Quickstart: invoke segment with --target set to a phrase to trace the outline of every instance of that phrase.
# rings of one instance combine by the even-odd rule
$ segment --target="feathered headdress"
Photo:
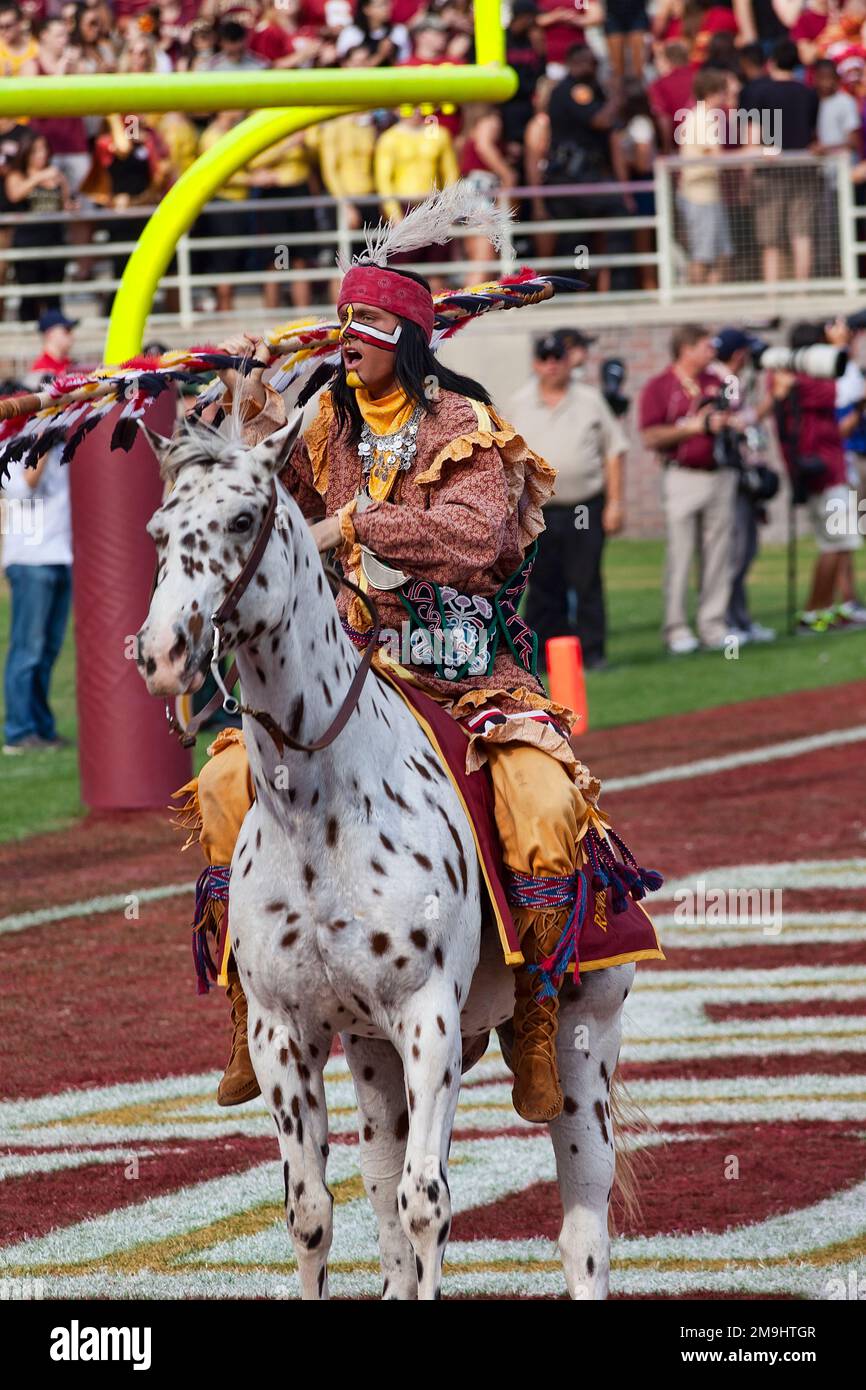
[[[396,224],[379,222],[376,228],[364,228],[365,249],[350,260],[341,254],[337,258],[337,266],[345,275],[353,264],[384,267],[396,257],[448,241],[461,229],[469,228],[488,238],[496,250],[500,250],[506,237],[511,216],[510,210],[491,201],[471,184],[465,181],[459,181],[436,192],[412,209]]]

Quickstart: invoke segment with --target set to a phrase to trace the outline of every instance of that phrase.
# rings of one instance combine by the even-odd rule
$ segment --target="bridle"
[[[193,746],[202,727],[220,706],[229,714],[241,713],[257,721],[271,737],[281,754],[285,746],[295,751],[313,753],[330,745],[344,729],[356,707],[375,652],[381,627],[381,620],[377,606],[371,597],[328,564],[323,565],[327,577],[339,587],[345,587],[359,597],[368,609],[372,622],[370,638],[337,714],[321,736],[309,744],[301,742],[279,725],[267,711],[257,710],[234,699],[230,692],[237,679],[237,667],[234,661],[224,681],[218,666],[223,644],[223,628],[235,614],[241,600],[259,567],[276,523],[278,504],[276,483],[272,481],[270,499],[258,533],[246,561],[211,618],[215,635],[209,668],[218,688],[216,695],[183,727],[166,700],[166,717],[170,729],[185,747]]]

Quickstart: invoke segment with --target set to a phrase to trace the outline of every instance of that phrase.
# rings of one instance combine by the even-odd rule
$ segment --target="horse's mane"
[[[176,429],[171,448],[161,461],[160,472],[164,481],[174,482],[183,467],[194,464],[205,466],[229,462],[232,454],[244,443],[242,425],[242,406],[248,394],[248,381],[241,375],[231,409],[223,418],[218,426],[194,413],[187,415]]]

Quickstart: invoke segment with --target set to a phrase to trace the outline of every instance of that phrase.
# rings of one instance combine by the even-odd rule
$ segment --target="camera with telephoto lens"
[[[751,345],[751,356],[755,369],[788,371],[823,380],[836,379],[844,374],[848,361],[848,351],[826,343],[815,343],[801,347],[771,346],[756,338]]]
[[[777,473],[765,463],[751,457],[753,450],[745,447],[748,443],[748,432],[744,433],[726,424],[716,433],[713,443],[713,460],[717,468],[733,468],[739,473],[738,490],[757,504],[771,500],[779,490],[779,479]],[[727,391],[722,389],[715,398],[707,398],[700,404],[710,405],[713,411],[724,413],[731,411],[732,403]]]

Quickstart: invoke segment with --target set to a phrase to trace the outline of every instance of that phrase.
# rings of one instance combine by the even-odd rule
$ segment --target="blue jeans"
[[[62,645],[68,618],[71,596],[71,566],[63,564],[45,565],[13,565],[5,570],[11,588],[12,610],[10,645],[4,672],[5,720],[5,741],[11,745],[33,734],[48,740],[56,737],[56,725],[47,699],[51,673]]]

